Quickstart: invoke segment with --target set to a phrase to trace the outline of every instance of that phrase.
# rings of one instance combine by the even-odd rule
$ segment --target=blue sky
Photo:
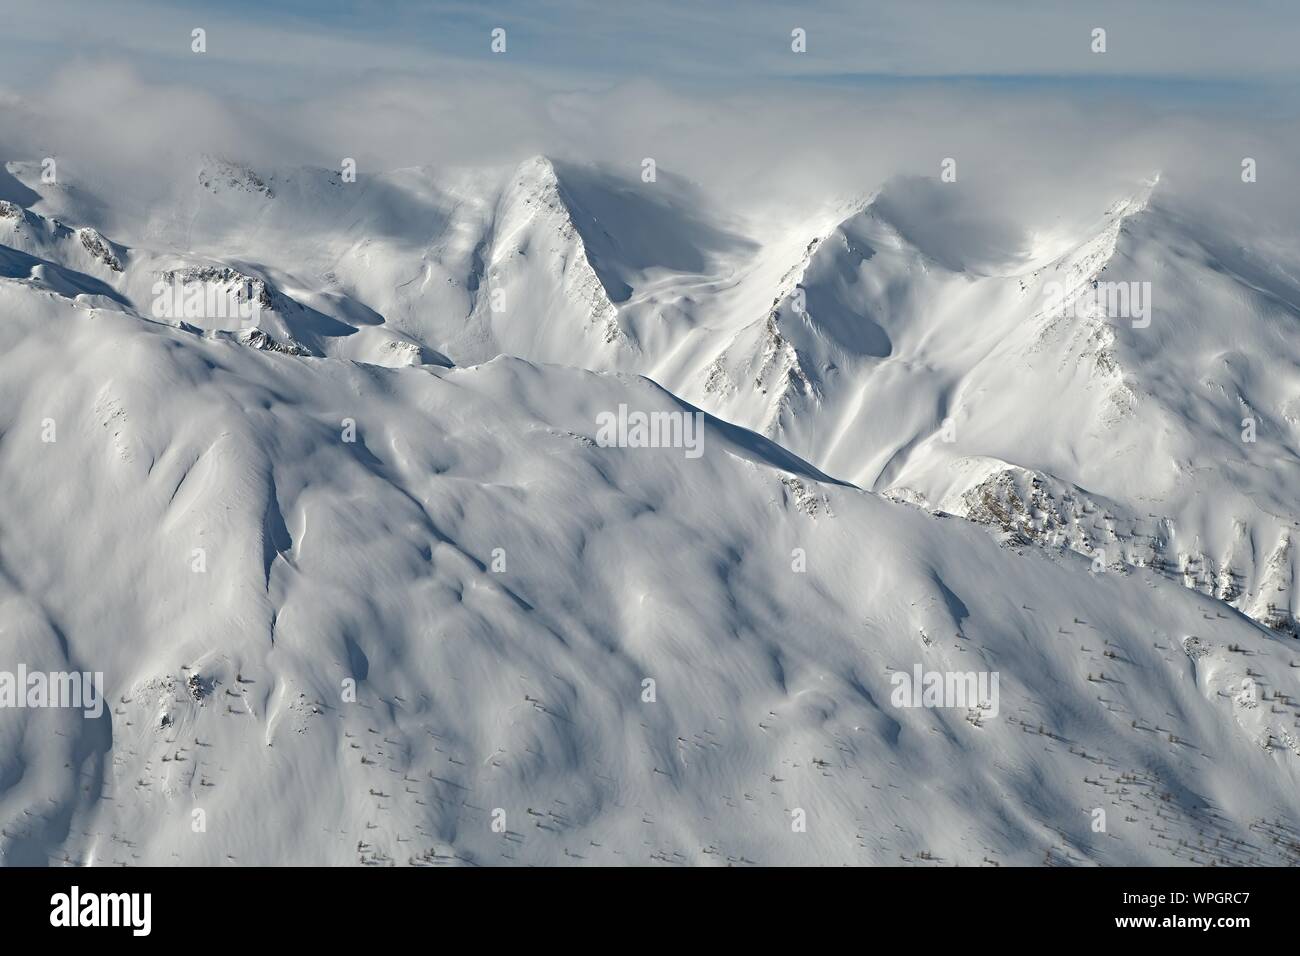
[[[568,88],[643,79],[686,86],[754,86],[795,81],[867,82],[884,79],[984,77],[1034,83],[1112,84],[1120,80],[1166,92],[1176,82],[1201,91],[1215,84],[1294,87],[1300,76],[1300,4],[1286,0],[1123,0],[826,0],[810,3],[607,0],[507,0],[479,3],[438,0],[114,0],[5,0],[6,26],[0,33],[0,83],[18,89],[37,81],[52,63],[74,60],[124,60],[152,80],[292,97],[327,82],[388,75],[429,76],[478,70],[515,71],[523,82]],[[208,30],[209,54],[200,61],[189,52],[189,31],[196,25]],[[507,54],[495,57],[489,50],[489,32],[499,26],[507,30]],[[790,52],[790,31],[797,26],[807,31],[807,53]],[[1107,53],[1089,50],[1094,26],[1107,29]]]
[[[1102,187],[1139,182],[1157,169],[1192,177],[1235,177],[1242,156],[1262,156],[1268,169],[1290,168],[1300,137],[1300,0],[823,0],[809,4],[767,0],[510,0],[486,3],[418,0],[4,0],[0,30],[0,158],[54,155],[137,170],[206,152],[260,163],[335,166],[344,155],[371,169],[430,164],[512,163],[536,152],[636,169],[644,156],[721,189],[802,192],[811,180],[848,193],[895,173],[930,172],[938,157],[960,155],[970,175],[1045,180],[1044,190],[1104,174]],[[191,29],[207,30],[207,53],[191,53]],[[507,53],[490,52],[493,28],[507,30]],[[1106,29],[1107,52],[1091,52],[1092,29]],[[806,30],[807,53],[792,52],[790,33]]]

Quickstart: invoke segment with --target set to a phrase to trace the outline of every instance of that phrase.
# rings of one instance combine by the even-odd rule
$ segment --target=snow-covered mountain
[[[970,262],[990,247],[952,233],[911,221],[944,220],[936,185],[907,183],[882,195],[816,243],[767,315],[741,332],[711,369],[702,394],[684,387],[681,392],[764,432],[828,471],[859,485],[992,524],[1017,537],[1101,557],[1106,564],[1155,566],[1283,631],[1295,634],[1300,570],[1292,542],[1300,528],[1300,289],[1295,265],[1221,237],[1207,237],[1149,188],[1115,205],[1081,235],[1038,237],[1012,261]],[[1143,315],[1109,316],[1101,296],[1117,291],[1142,301]],[[772,397],[766,409],[753,414],[753,388]],[[980,241],[996,230],[968,229]]]
[[[514,169],[458,171],[416,169],[356,178],[321,170],[262,172],[205,156],[192,176],[119,213],[92,188],[41,187],[36,166],[9,166],[37,200],[1,219],[10,249],[50,263],[43,281],[71,290],[89,275],[131,307],[143,310],[159,277],[205,277],[243,284],[264,300],[256,345],[381,364],[474,364],[504,353],[533,361],[644,374],[715,415],[767,435],[835,477],[1118,564],[1156,567],[1276,628],[1295,633],[1300,607],[1300,470],[1300,250],[1253,247],[1248,237],[1207,234],[1153,179],[1082,225],[1032,232],[967,211],[948,183],[896,180],[861,202],[822,208],[798,229],[772,229],[711,207],[695,188],[666,175],[651,183],[534,156]],[[1106,285],[1132,288],[1145,317],[1108,316]],[[126,249],[89,226],[64,226],[92,219],[121,232]]]
[[[661,173],[654,183],[536,157],[513,168],[343,175],[318,169],[264,170],[206,157],[179,181],[40,183],[40,166],[9,163],[0,242],[0,648],[30,669],[103,671],[109,708],[99,719],[54,709],[0,711],[0,852],[6,862],[1061,863],[1297,862],[1299,769],[1296,531],[1300,513],[1300,292],[1295,253],[1207,232],[1161,183],[1140,184],[1089,224],[1038,232],[966,213],[947,184],[895,179],[861,200],[819,202],[795,225],[713,207],[693,186]],[[700,449],[605,446],[598,423],[621,409],[679,417],[707,412]],[[895,675],[997,675],[996,689],[958,707],[905,706]],[[216,288],[254,316],[158,308],[175,285]],[[1121,316],[1094,293],[1137,282]]]

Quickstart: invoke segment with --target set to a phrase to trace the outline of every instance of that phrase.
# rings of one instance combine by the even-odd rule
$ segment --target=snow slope
[[[45,188],[20,164],[8,168],[39,197],[0,210],[0,666],[103,671],[111,707],[98,720],[61,710],[0,710],[0,858],[9,863],[1107,863],[1297,862],[1300,651],[1263,605],[1293,600],[1294,550],[1281,545],[1296,519],[1294,287],[1275,262],[1197,234],[1154,194],[1115,208],[1088,234],[1023,239],[1010,227],[933,231],[936,199],[923,184],[893,184],[868,201],[773,238],[694,201],[683,183],[652,195],[594,172],[535,159],[509,171],[399,171],[343,184],[320,170],[265,174],[210,159],[163,204],[94,198],[93,186]],[[1039,315],[1048,276],[1146,278],[1163,274],[1150,328]],[[152,315],[151,285],[172,270],[248,285],[270,302],[255,332]],[[702,453],[597,445],[597,416],[618,409],[690,412],[708,409]],[[895,707],[892,675],[921,669],[999,674],[997,710]],[[1240,407],[1259,413],[1258,443],[1233,442]],[[1201,553],[1191,576],[1138,564]],[[1214,597],[1228,566],[1241,594]]]
[[[1300,606],[1300,472],[1300,252],[1202,228],[1184,200],[1152,180],[1085,223],[1035,229],[969,206],[956,185],[916,179],[894,180],[863,201],[816,205],[793,227],[720,211],[689,185],[665,174],[651,184],[537,156],[512,169],[462,170],[409,169],[344,180],[339,173],[307,169],[262,172],[206,156],[182,182],[42,186],[33,165],[8,164],[15,180],[30,190],[28,222],[0,217],[0,241],[50,264],[48,282],[69,282],[67,269],[99,279],[145,315],[150,286],[161,276],[223,273],[268,291],[257,345],[383,364],[478,364],[500,354],[585,368],[638,372],[726,420],[755,429],[842,479],[1114,563],[1155,567],[1284,631],[1296,632]],[[1150,314],[1142,327],[1084,301],[1097,283],[1147,283]],[[123,272],[98,263],[60,220],[98,223]]]
[[[709,384],[754,378],[775,396],[765,418],[737,415],[834,474],[871,488],[991,523],[1024,537],[1130,565],[1155,565],[1279,628],[1295,634],[1300,567],[1291,544],[1300,526],[1300,294],[1293,263],[1206,233],[1158,198],[1143,193],[1117,204],[1081,239],[1028,236],[1023,254],[1002,263],[964,262],[960,236],[927,245],[903,216],[932,215],[926,194],[943,186],[910,185],[901,203],[888,191],[821,242],[767,317],[740,334]],[[1112,316],[1087,299],[1106,283],[1148,287],[1149,315]],[[716,403],[721,410],[744,403],[746,389],[737,386]],[[985,255],[996,243],[967,244]]]

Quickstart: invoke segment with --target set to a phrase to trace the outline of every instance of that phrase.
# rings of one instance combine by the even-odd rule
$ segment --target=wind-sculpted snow
[[[832,478],[757,433],[707,417],[699,458],[679,448],[604,447],[597,421],[620,408],[669,415],[696,411],[650,380],[500,357],[476,366],[397,368],[256,350],[225,334],[161,321],[92,296],[54,292],[17,277],[0,284],[0,667],[103,672],[107,707],[97,719],[67,708],[0,709],[0,856],[6,863],[964,863],[1296,863],[1298,767],[1296,645],[1223,604],[1150,570],[1092,573],[1084,556],[998,541],[976,524],[888,500]],[[919,672],[976,676],[985,693],[956,707],[914,706],[894,675]]]

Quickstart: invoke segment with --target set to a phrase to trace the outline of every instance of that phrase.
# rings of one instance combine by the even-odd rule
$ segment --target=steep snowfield
[[[1027,538],[1130,564],[1155,565],[1281,629],[1295,632],[1300,568],[1290,543],[1300,530],[1300,293],[1289,262],[1199,232],[1177,212],[1145,194],[1121,203],[1063,252],[1057,236],[998,268],[963,258],[992,248],[948,235],[920,246],[904,216],[930,215],[929,185],[904,188],[906,203],[888,193],[842,225],[813,251],[796,287],[786,291],[763,324],[766,345],[742,337],[727,353],[750,363],[732,381],[775,365],[775,404],[765,420],[735,414],[830,472],[861,485],[1002,526]],[[1140,290],[1146,313],[1110,316],[1093,298],[1109,283]]]
[[[667,173],[651,184],[536,156],[511,169],[363,172],[350,184],[337,172],[303,169],[262,172],[206,156],[184,180],[44,186],[32,164],[7,166],[31,208],[0,216],[6,274],[24,277],[39,258],[39,281],[50,288],[104,294],[149,315],[150,289],[160,276],[225,274],[267,297],[253,345],[388,365],[472,365],[502,354],[591,369],[638,372],[717,416],[763,433],[831,474],[855,484],[995,525],[1030,540],[1129,565],[1153,566],[1284,631],[1296,632],[1300,597],[1300,252],[1202,228],[1183,200],[1152,181],[1085,222],[1034,229],[969,206],[958,185],[915,179],[894,180],[864,201],[815,206],[794,226],[728,215]],[[1098,283],[1146,284],[1140,323],[1088,301]]]
[[[683,273],[707,272],[755,249],[753,243],[692,213],[693,191],[666,178],[651,194],[594,170],[568,166],[563,182],[553,161],[537,156],[513,168],[478,170],[409,169],[342,180],[341,173],[309,168],[263,173],[207,156],[197,162],[193,177],[177,183],[93,182],[79,189],[39,184],[39,167],[10,163],[8,168],[40,195],[33,212],[71,222],[94,220],[133,247],[151,251],[128,277],[131,301],[147,310],[149,288],[165,270],[186,262],[201,267],[223,266],[273,287],[283,319],[278,331],[311,346],[313,352],[389,365],[410,363],[405,348],[393,359],[385,354],[396,340],[419,348],[414,361],[481,362],[503,353],[591,368],[639,368],[675,343],[693,319],[684,314],[668,326],[639,300],[656,299],[648,290],[630,302],[631,291]],[[99,192],[117,197],[106,204]]]
[[[103,671],[110,708],[99,720],[62,710],[0,710],[0,859],[10,863],[434,862],[1103,863],[1297,862],[1300,653],[1288,632],[1296,612],[1298,293],[1288,253],[1201,234],[1156,187],[1100,213],[1094,226],[1027,238],[1016,226],[960,216],[934,185],[901,180],[863,202],[818,211],[798,230],[731,219],[667,176],[646,185],[538,158],[503,171],[404,170],[345,181],[325,170],[262,172],[207,158],[184,183],[40,185],[36,168],[15,163],[0,227],[0,668]],[[689,412],[709,410],[702,451],[598,446],[598,415],[618,410]],[[925,671],[998,673],[997,709],[894,707],[892,674]],[[265,306],[255,324],[155,315],[153,284],[175,275],[235,290]],[[1152,322],[1044,309],[1049,281],[1082,292],[1094,281],[1152,281]],[[1256,442],[1239,440],[1246,415],[1257,418]]]
[[[832,481],[756,434],[709,419],[699,459],[675,449],[597,447],[596,416],[621,404],[652,412],[687,408],[651,382],[501,358],[473,368],[394,368],[264,352],[8,279],[0,287],[0,639],[28,668],[103,670],[111,709],[96,721],[59,709],[0,712],[0,844],[6,863],[549,862],[957,863],[1295,861],[1298,657],[1293,645],[1216,602],[1151,572],[1091,574],[1080,556],[1001,546],[983,530]],[[998,713],[893,707],[891,673],[923,669],[998,672]],[[1093,809],[1106,809],[1106,833],[1092,831]],[[206,813],[206,832],[193,832],[194,810]]]

